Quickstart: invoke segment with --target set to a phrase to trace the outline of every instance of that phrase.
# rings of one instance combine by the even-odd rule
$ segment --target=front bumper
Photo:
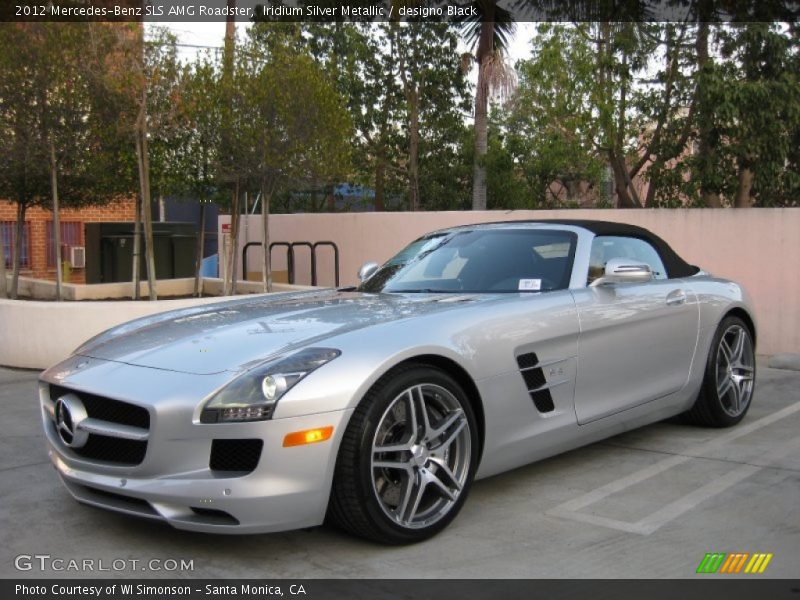
[[[52,370],[43,374],[40,394],[43,422],[50,458],[69,492],[80,502],[135,516],[164,521],[179,529],[223,533],[256,533],[280,531],[320,525],[325,516],[339,442],[352,410],[342,410],[253,423],[199,424],[194,418],[198,402],[217,381],[196,376],[94,360],[90,368],[80,374],[54,380]],[[144,460],[136,466],[120,466],[81,457],[63,443],[54,427],[51,401],[46,391],[50,382],[146,407],[151,413],[150,436]],[[264,447],[255,469],[248,474],[219,472],[210,468],[209,457],[214,439],[261,439]],[[287,433],[333,425],[333,438],[320,443],[284,448],[283,440]],[[131,376],[138,381],[133,395],[129,384]],[[194,400],[180,402],[186,395]],[[137,401],[149,397],[149,402]]]

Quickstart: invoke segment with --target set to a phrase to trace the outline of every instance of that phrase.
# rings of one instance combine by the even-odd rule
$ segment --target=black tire
[[[727,316],[719,325],[712,341],[707,358],[703,382],[701,389],[693,407],[681,416],[684,422],[700,426],[721,428],[736,425],[743,419],[750,407],[755,386],[756,371],[755,354],[752,333],[746,323],[740,318],[733,316]],[[752,354],[752,382],[747,400],[741,410],[736,414],[731,414],[730,407],[726,406],[726,400],[720,397],[718,390],[718,356],[723,337],[733,329],[739,328],[746,337],[746,341]]]
[[[420,542],[437,534],[449,525],[461,509],[470,489],[479,458],[479,442],[475,417],[467,395],[458,383],[443,370],[422,364],[408,363],[395,368],[376,382],[359,404],[349,422],[338,453],[328,511],[329,522],[354,535],[382,543],[396,545]],[[461,454],[470,461],[465,465],[462,460],[461,473],[467,476],[460,491],[443,516],[430,525],[413,528],[404,526],[390,518],[378,497],[377,487],[374,487],[372,462],[374,441],[383,418],[405,390],[418,385],[438,386],[448,391],[457,402],[466,418],[466,424],[461,430],[468,429],[468,435],[458,434],[460,440],[464,440]]]

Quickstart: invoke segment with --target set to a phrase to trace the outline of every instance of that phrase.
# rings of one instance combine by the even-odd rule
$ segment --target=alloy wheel
[[[381,508],[391,520],[402,527],[417,529],[430,526],[445,517],[455,504],[464,487],[469,474],[471,455],[471,439],[467,416],[455,396],[443,386],[427,383],[410,386],[395,397],[384,412],[378,424],[372,444],[371,459],[372,487]]]
[[[745,328],[740,325],[736,324],[727,328],[721,337],[717,352],[716,367],[716,380],[717,394],[724,411],[732,417],[737,417],[745,411],[751,399],[754,385],[755,359],[751,338]]]

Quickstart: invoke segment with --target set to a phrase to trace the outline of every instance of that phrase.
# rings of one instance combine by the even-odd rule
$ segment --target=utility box
[[[86,283],[104,283],[127,282],[132,280],[134,235],[135,224],[131,222],[85,223]],[[196,238],[196,224],[181,222],[153,222],[153,239],[156,279],[169,279],[193,277],[195,266]],[[146,268],[144,231],[141,236],[140,277],[145,281],[147,276]]]

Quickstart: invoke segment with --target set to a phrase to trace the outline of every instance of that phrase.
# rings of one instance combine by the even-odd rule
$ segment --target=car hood
[[[358,329],[446,310],[462,305],[481,301],[481,296],[444,294],[366,294],[331,291],[256,297],[217,303],[146,317],[111,330],[89,341],[75,352],[80,355],[134,365],[195,374],[208,374],[246,369],[258,362],[310,345],[325,345],[329,338]]]

